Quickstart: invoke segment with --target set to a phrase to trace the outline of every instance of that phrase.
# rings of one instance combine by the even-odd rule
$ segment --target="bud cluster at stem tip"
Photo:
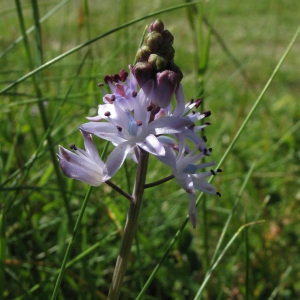
[[[164,29],[164,25],[162,21],[158,19],[149,26],[148,33],[145,38],[144,43],[137,52],[136,56],[137,62],[133,69],[134,74],[140,87],[143,87],[148,81],[152,79],[155,81],[159,80],[161,82],[171,80],[171,83],[167,83],[163,86],[171,85],[172,89],[172,93],[176,90],[183,76],[181,70],[174,62],[175,51],[172,45],[173,45],[174,37],[169,31]]]

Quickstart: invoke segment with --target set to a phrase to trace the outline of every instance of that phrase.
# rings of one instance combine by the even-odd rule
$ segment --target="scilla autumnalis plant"
[[[85,150],[76,147],[71,144],[71,151],[59,146],[58,160],[61,168],[65,175],[71,178],[85,182],[93,186],[99,186],[103,183],[107,183],[128,199],[130,203],[120,251],[115,268],[108,299],[118,299],[137,225],[139,212],[145,188],[153,187],[172,179],[176,180],[177,184],[186,191],[189,201],[188,213],[194,229],[196,225],[197,214],[196,205],[196,191],[199,190],[212,195],[220,195],[213,186],[207,182],[207,177],[222,171],[218,170],[201,171],[202,169],[214,166],[214,162],[200,162],[205,157],[211,156],[211,149],[206,146],[205,140],[199,135],[209,123],[201,121],[210,115],[210,111],[198,112],[201,100],[192,100],[186,103],[181,84],[182,73],[174,61],[173,35],[165,29],[162,20],[157,20],[150,25],[143,44],[137,52],[137,64],[129,66],[129,72],[122,70],[117,74],[105,76],[104,81],[110,88],[111,93],[106,93],[103,88],[104,83],[99,85],[104,95],[103,100],[104,104],[98,105],[98,115],[86,118],[90,121],[78,127],[83,137]],[[129,195],[110,181],[122,166],[124,162],[130,156],[137,164],[136,177],[132,196]],[[155,156],[159,162],[170,168],[172,175],[150,184],[146,184],[146,178],[149,154]],[[93,141],[94,136],[111,142],[114,147],[104,163]],[[172,103],[171,99],[175,97],[176,103]]]

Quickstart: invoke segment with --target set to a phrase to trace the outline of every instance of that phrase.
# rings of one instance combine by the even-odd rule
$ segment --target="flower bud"
[[[146,45],[142,45],[142,46],[138,51],[136,55],[136,57],[137,61],[142,62],[148,61],[148,59],[151,53],[151,49]]]
[[[171,44],[169,45],[172,45],[174,41],[174,37],[173,36],[168,30],[164,30],[161,35],[162,35],[162,38],[164,42],[167,42]]]
[[[148,61],[155,71],[157,72],[165,70],[167,63],[165,59],[163,57],[156,54],[151,54],[149,57]]]
[[[156,105],[162,108],[165,108],[170,104],[172,97],[177,89],[180,82],[179,77],[175,72],[167,70],[164,71],[160,73],[157,73],[156,78],[153,96],[152,97],[152,102]]]
[[[150,63],[144,62],[138,62],[134,67],[133,65],[132,71],[140,87],[142,88],[145,83],[154,78],[154,70]]]
[[[159,48],[162,43],[163,39],[162,40],[162,35],[160,33],[153,31],[155,32],[152,32],[148,33],[145,39],[145,42],[147,46],[151,49],[151,53],[155,53]]]
[[[149,27],[149,30],[152,31],[150,32],[155,31],[159,33],[162,33],[164,30],[164,26],[163,22],[159,19],[158,19],[152,23]]]
[[[157,54],[164,57],[167,61],[171,61],[173,60],[175,55],[175,51],[171,44],[166,42],[164,42],[160,47],[157,52]]]
[[[178,66],[172,61],[167,65],[167,69],[171,71],[172,71],[177,74],[179,78],[179,83],[182,80],[183,76],[183,74]]]

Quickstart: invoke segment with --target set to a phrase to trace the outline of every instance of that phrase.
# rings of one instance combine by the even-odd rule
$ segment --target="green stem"
[[[89,198],[91,194],[93,187],[90,186],[88,190],[80,210],[79,215],[76,221],[73,232],[72,236],[67,247],[63,260],[54,289],[52,295],[51,300],[55,300],[57,297],[59,290],[65,271],[72,247],[74,245],[76,237],[78,233],[82,218],[84,214],[88,201]]]
[[[128,213],[121,246],[120,252],[118,256],[113,276],[112,281],[107,299],[112,300],[118,300],[125,273],[127,264],[129,257],[133,241],[137,227],[140,208],[144,191],[144,184],[145,184],[148,161],[149,154],[140,148],[140,155],[136,177],[133,195],[133,201],[131,201]]]

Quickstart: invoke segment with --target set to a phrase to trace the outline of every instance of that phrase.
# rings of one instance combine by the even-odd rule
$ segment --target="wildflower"
[[[136,157],[138,152],[138,147],[156,156],[161,156],[165,155],[165,149],[156,136],[157,135],[179,133],[187,126],[192,126],[191,120],[187,117],[180,118],[169,116],[157,119],[151,122],[151,118],[152,104],[151,99],[142,87],[135,96],[135,100],[128,109],[125,98],[119,98],[110,104],[99,105],[98,110],[98,116],[90,119],[95,120],[105,120],[109,122],[89,122],[81,125],[79,129],[112,142],[116,147],[111,153],[107,159],[106,164],[109,176],[111,177],[116,173],[123,163],[129,153]],[[149,81],[144,89],[151,90],[153,87],[153,82]]]
[[[189,151],[183,134],[179,134],[178,137],[179,141],[179,145],[177,145],[175,140],[169,137],[159,137],[159,139],[165,147],[166,155],[164,156],[156,157],[162,162],[171,167],[173,174],[178,185],[188,193],[189,199],[189,214],[193,227],[196,227],[197,212],[196,209],[196,189],[212,195],[217,195],[215,187],[207,182],[206,178],[216,173],[211,171],[207,172],[198,172],[198,170],[206,168],[215,165],[214,161],[200,164],[196,164],[202,157],[209,155],[209,149],[204,148],[200,152],[198,144],[193,150]],[[175,149],[177,153],[176,155]]]
[[[64,174],[69,177],[77,180],[85,182],[93,186],[98,186],[110,178],[108,177],[106,167],[104,163],[101,159],[99,155],[95,145],[90,134],[84,131],[81,131],[84,141],[85,151],[73,145],[70,146],[75,153],[68,150],[61,146],[59,146],[59,153],[57,154],[59,161],[61,167]]]

